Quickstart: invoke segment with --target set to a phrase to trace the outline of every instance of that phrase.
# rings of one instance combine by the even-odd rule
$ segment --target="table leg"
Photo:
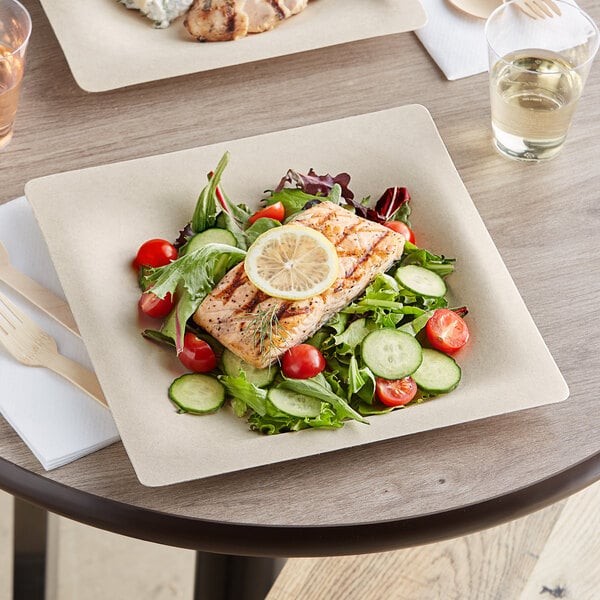
[[[46,536],[46,511],[15,497],[14,506],[13,575],[13,600],[44,600],[45,592]]]
[[[194,600],[264,600],[274,582],[278,569],[277,561],[271,558],[249,557],[213,554],[204,552],[198,552],[196,560],[196,572]]]
[[[272,558],[248,557],[197,552],[194,593],[194,600],[264,600],[270,589],[280,569],[283,562]],[[14,581],[13,600],[43,600],[45,595],[46,539],[46,510],[19,499],[15,499],[14,510],[15,521],[14,552]]]

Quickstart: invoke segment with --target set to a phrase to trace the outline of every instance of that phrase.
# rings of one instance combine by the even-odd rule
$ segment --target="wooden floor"
[[[567,500],[514,522],[476,534],[441,543],[405,550],[373,555],[318,559],[292,559],[287,562],[268,596],[268,600],[548,600],[556,598],[572,600],[600,600],[600,482]]]
[[[452,600],[600,600],[600,482],[567,500],[514,522],[476,534],[436,544],[382,554],[316,559],[288,559],[266,600]],[[47,600],[103,600],[107,598],[192,600],[194,552],[139,541],[97,530],[51,515],[48,529]],[[0,492],[0,600],[11,599],[12,498]]]
[[[14,521],[12,517],[14,502],[12,497],[0,491],[0,600],[10,600],[12,593],[13,553],[12,554],[13,540]]]

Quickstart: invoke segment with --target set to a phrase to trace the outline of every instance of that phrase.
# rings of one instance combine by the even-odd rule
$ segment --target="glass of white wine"
[[[590,17],[570,1],[555,0],[561,14],[546,18],[534,19],[526,15],[511,0],[497,8],[487,20],[485,29],[489,56],[489,71],[492,123],[494,143],[500,153],[514,159],[526,161],[540,161],[554,158],[563,147],[571,121],[599,44],[598,28]]]

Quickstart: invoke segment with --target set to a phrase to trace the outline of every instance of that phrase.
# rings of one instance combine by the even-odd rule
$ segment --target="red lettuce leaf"
[[[311,168],[307,174],[302,174],[291,169],[287,173],[281,180],[274,192],[280,191],[288,184],[292,184],[297,188],[308,194],[318,196],[328,196],[334,184],[340,185],[342,191],[341,194],[344,199],[348,201],[354,199],[354,194],[348,187],[351,178],[348,173],[340,173],[334,177],[329,174],[323,175],[319,175]]]

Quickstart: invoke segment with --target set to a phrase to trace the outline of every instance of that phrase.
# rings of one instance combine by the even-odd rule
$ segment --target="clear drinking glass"
[[[562,148],[575,110],[599,44],[598,28],[587,14],[568,1],[555,0],[562,14],[546,18],[534,19],[526,15],[511,0],[497,8],[487,20],[485,30],[488,47],[492,126],[495,146],[504,155],[518,160],[533,161],[547,160],[556,156]]]
[[[0,0],[0,149],[4,148],[10,141],[12,137],[13,126],[16,115],[25,61],[25,55],[31,31],[31,18],[25,7],[15,0]]]

